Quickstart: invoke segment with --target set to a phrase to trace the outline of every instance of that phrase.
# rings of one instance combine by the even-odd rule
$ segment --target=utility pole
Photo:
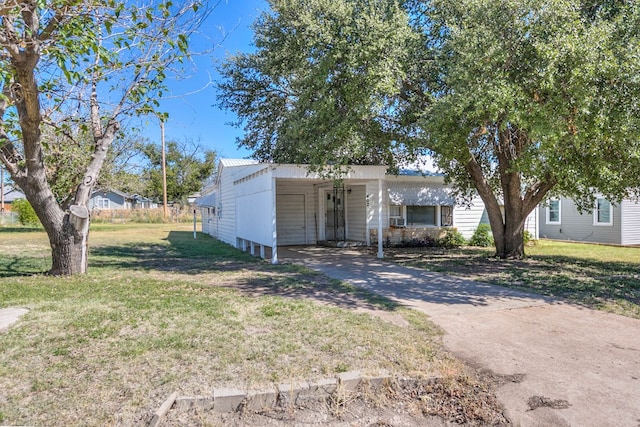
[[[4,213],[5,209],[4,188],[4,167],[0,165],[0,213]]]
[[[162,160],[162,164],[163,186],[163,216],[166,221],[168,216],[167,195],[166,167],[165,142],[165,137],[164,122],[161,118],[160,123],[161,130]]]

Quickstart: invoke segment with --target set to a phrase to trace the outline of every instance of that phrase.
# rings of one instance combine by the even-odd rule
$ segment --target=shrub
[[[426,247],[428,248],[437,247],[439,242],[435,239],[429,236],[425,236],[421,238],[414,238],[407,241],[403,241],[396,247],[415,248],[422,248]]]
[[[462,234],[458,230],[454,229],[449,229],[445,231],[445,235],[441,238],[439,242],[439,246],[449,249],[456,248],[463,246],[466,242],[466,240]]]
[[[524,245],[534,244],[534,239],[533,235],[529,230],[525,230],[523,234],[523,241]]]
[[[17,199],[12,202],[12,210],[18,214],[18,219],[21,224],[25,226],[40,226],[41,224],[32,206],[27,200],[23,199]]]
[[[490,226],[487,224],[480,224],[475,231],[469,242],[469,244],[473,246],[484,247],[488,247],[493,245],[494,243],[492,235]]]

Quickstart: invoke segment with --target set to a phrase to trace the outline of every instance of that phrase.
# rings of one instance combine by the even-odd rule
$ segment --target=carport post
[[[277,219],[276,198],[276,178],[272,177],[272,223],[272,257],[271,264],[278,264],[277,243],[277,224],[276,217]]]
[[[383,214],[383,194],[382,181],[380,178],[378,181],[378,242],[378,249],[377,258],[384,258],[383,247],[383,235],[382,237],[383,230],[382,223],[383,217],[382,212]]]

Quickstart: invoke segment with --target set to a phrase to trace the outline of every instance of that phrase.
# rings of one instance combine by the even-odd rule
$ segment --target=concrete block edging
[[[360,371],[350,371],[338,374],[335,378],[330,378],[307,382],[282,383],[270,388],[244,391],[239,389],[222,387],[213,389],[212,394],[207,396],[179,396],[177,392],[173,393],[154,414],[151,426],[158,426],[171,408],[186,410],[193,408],[199,408],[216,412],[225,413],[245,410],[252,411],[257,411],[280,407],[293,406],[304,401],[319,400],[329,397],[339,388],[349,392],[355,392],[359,386],[366,384],[371,391],[375,391],[392,378],[387,372],[371,377],[363,377]]]

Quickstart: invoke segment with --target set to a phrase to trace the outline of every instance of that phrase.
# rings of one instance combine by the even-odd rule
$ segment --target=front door
[[[333,241],[342,241],[346,240],[345,217],[345,194],[344,187],[335,187],[331,190],[327,190],[325,194],[326,202],[325,221],[326,227],[325,232],[326,240]]]

